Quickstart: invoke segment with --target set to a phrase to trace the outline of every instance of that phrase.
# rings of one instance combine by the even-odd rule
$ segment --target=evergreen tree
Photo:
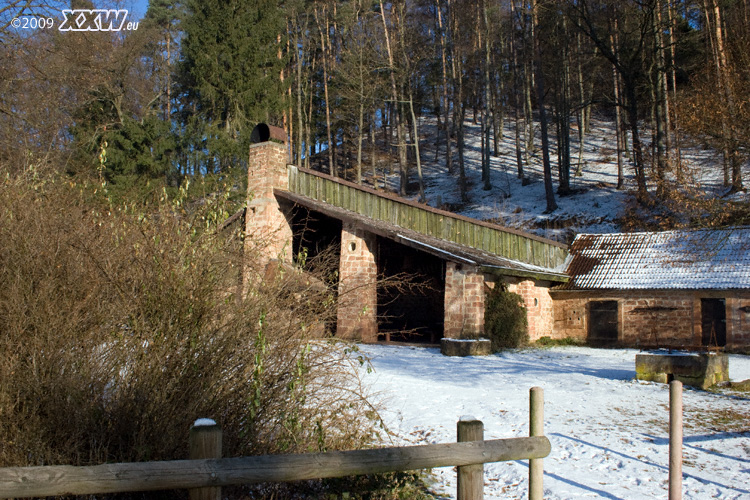
[[[66,166],[69,172],[97,177],[99,181],[108,183],[108,192],[116,197],[133,196],[143,200],[142,187],[151,185],[150,189],[156,189],[158,184],[150,181],[166,180],[172,171],[170,163],[176,140],[171,132],[171,122],[162,115],[159,105],[162,89],[154,81],[154,75],[159,73],[158,63],[152,54],[156,31],[145,25],[143,30],[128,32],[123,36],[106,32],[80,32],[53,38],[53,50],[75,55],[75,62],[62,69],[59,80],[66,92],[76,97],[70,100],[70,118],[71,156]]]
[[[159,98],[162,115],[166,121],[170,121],[172,113],[172,81],[180,31],[180,24],[185,15],[185,6],[178,0],[150,0],[147,12],[144,17],[141,29],[152,32],[151,41],[147,48],[147,55],[151,60]]]
[[[108,182],[110,193],[117,197],[130,196],[142,197],[143,193],[135,193],[152,180],[163,179],[171,171],[169,157],[174,148],[174,137],[170,131],[168,123],[157,116],[154,110],[147,110],[140,119],[132,113],[119,113],[114,104],[116,101],[104,87],[91,92],[91,98],[87,104],[76,111],[74,118],[77,123],[70,128],[74,141],[73,170],[88,171],[98,171],[99,180]]]
[[[199,142],[190,145],[188,149],[203,151],[208,154],[202,168],[208,171],[224,170],[231,166],[244,163],[249,134],[254,124],[261,121],[277,122],[284,106],[284,87],[282,71],[286,63],[283,53],[285,24],[282,11],[276,2],[268,0],[197,1],[188,1],[188,13],[183,25],[182,55],[178,71],[178,85],[180,96],[180,120],[183,124],[196,123],[190,119],[194,114],[200,117],[205,126]]]

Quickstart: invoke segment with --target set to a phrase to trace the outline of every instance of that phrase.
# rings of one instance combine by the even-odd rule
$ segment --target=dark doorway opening
[[[443,336],[444,316],[445,262],[437,257],[400,244],[386,238],[378,237],[378,274],[386,279],[378,285],[378,340],[417,343],[437,343]],[[419,287],[397,286],[387,284],[392,278],[401,273],[407,273]]]
[[[589,308],[588,341],[593,344],[612,344],[618,341],[618,301],[590,301]]]
[[[323,260],[327,262],[317,262],[318,265],[328,265],[331,272],[337,271],[339,266],[342,225],[341,220],[333,218],[319,212],[313,211],[295,204],[291,212],[290,223],[293,234],[293,241],[292,250],[295,263],[316,264],[316,260]]]
[[[715,346],[722,347],[726,345],[726,302],[724,298],[718,299],[701,299],[702,337],[702,346]]]
[[[309,273],[307,277],[315,277],[309,282],[315,287],[326,287],[334,293],[338,288],[338,273],[340,262],[340,252],[342,224],[340,220],[296,204],[288,208],[285,212],[293,234],[291,252],[295,264]],[[336,314],[332,314],[325,322],[325,332],[331,334],[337,331]]]

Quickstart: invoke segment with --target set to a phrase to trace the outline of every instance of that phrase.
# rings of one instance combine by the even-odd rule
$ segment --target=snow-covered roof
[[[750,289],[750,226],[726,229],[684,230],[657,232],[601,234],[578,234],[570,248],[571,260],[567,270],[572,279],[562,288],[568,290],[611,289]]]

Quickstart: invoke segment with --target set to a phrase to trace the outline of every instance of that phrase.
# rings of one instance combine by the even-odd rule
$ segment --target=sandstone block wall
[[[479,270],[467,265],[446,261],[444,307],[444,338],[477,338],[484,333],[484,312],[485,298],[484,275]]]
[[[746,347],[750,346],[750,291],[746,292],[738,292],[735,296],[727,298],[727,344],[732,347]]]
[[[702,339],[701,298],[726,298],[726,319],[727,347],[750,346],[750,292],[744,291],[647,290],[630,290],[625,291],[552,291],[553,303],[553,331],[556,338],[571,337],[586,341],[589,329],[589,302],[599,300],[613,300],[618,302],[618,343],[629,345],[659,344],[700,346]]]
[[[292,231],[286,215],[273,193],[273,188],[288,189],[287,145],[270,142],[251,145],[249,149],[248,180],[248,198],[245,229],[246,233],[245,244],[246,260],[256,258],[262,265],[273,259],[292,262]]]
[[[559,339],[566,338],[570,338],[585,341],[587,337],[588,315],[588,310],[587,305],[590,298],[579,295],[568,296],[567,294],[561,296],[558,293],[553,293],[553,324],[552,328],[554,337]]]
[[[694,298],[688,293],[668,291],[652,291],[647,294],[628,292],[624,292],[619,304],[620,342],[630,345],[644,344],[673,345],[701,345],[701,327],[695,328],[696,321],[700,326],[700,300],[696,307]]]
[[[365,342],[377,342],[377,241],[376,236],[350,223],[345,222],[342,227],[339,275],[339,296],[337,314],[337,337],[361,340]]]
[[[552,299],[549,292],[549,283],[537,281],[530,279],[516,279],[510,278],[507,284],[509,291],[518,294],[523,298],[524,304],[527,310],[528,328],[529,340],[534,341],[544,336],[555,337],[553,329],[554,317],[554,307]]]

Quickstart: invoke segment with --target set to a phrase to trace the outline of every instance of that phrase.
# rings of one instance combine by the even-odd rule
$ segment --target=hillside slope
[[[525,230],[550,238],[568,242],[578,233],[618,232],[632,227],[633,223],[625,224],[627,217],[632,217],[633,195],[635,184],[632,166],[625,157],[625,185],[623,190],[617,190],[617,167],[614,122],[595,117],[584,143],[583,163],[580,176],[574,175],[578,154],[575,125],[571,132],[571,159],[572,163],[571,184],[574,194],[565,197],[555,196],[559,209],[549,214],[544,213],[546,206],[540,148],[535,152],[530,165],[525,167],[526,183],[517,178],[514,139],[514,123],[506,120],[498,157],[491,157],[491,190],[484,192],[481,177],[480,127],[470,121],[466,122],[466,148],[465,152],[469,202],[461,203],[457,173],[450,175],[445,164],[445,148],[441,143],[437,160],[435,153],[436,126],[433,119],[423,119],[420,124],[422,160],[427,203],[467,216]],[[726,191],[722,184],[721,153],[695,144],[682,149],[682,189],[709,204],[713,200],[721,199],[745,206],[750,204],[750,195],[741,192],[722,198]],[[656,205],[650,208],[637,207],[637,217],[644,219],[657,218],[665,207]],[[416,186],[417,170],[411,167],[409,198],[417,200]],[[389,189],[398,190],[398,175],[396,171],[387,177]],[[553,148],[550,152],[555,189],[557,187],[556,152]],[[682,216],[678,206],[670,208],[670,224]],[[750,166],[746,163],[743,178],[750,183]],[[685,226],[692,225],[686,214],[679,224]],[[549,141],[554,149],[555,141],[553,134]],[[674,182],[676,186],[676,177],[673,172],[669,178]],[[538,148],[541,141],[537,137],[536,144]],[[457,153],[454,157],[457,171]]]

